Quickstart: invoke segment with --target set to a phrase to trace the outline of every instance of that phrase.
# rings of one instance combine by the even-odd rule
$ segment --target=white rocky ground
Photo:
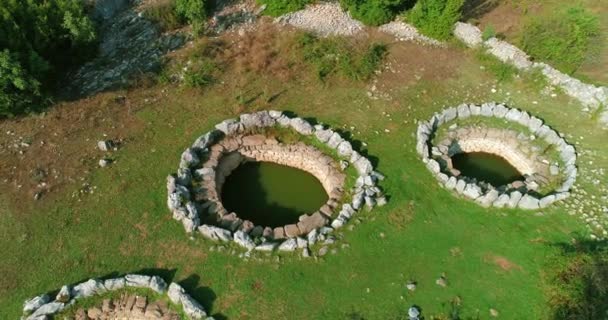
[[[291,25],[297,28],[307,30],[323,36],[339,35],[340,36],[350,36],[359,33],[364,29],[364,25],[360,22],[352,18],[349,13],[343,11],[338,3],[319,3],[321,4],[311,5],[302,10],[284,15],[276,19],[277,22],[286,25]]]

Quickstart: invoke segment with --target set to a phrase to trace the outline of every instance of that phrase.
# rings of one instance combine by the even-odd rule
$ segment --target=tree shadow
[[[466,0],[463,6],[462,13],[462,18],[464,21],[472,19],[479,19],[484,15],[490,12],[494,9],[500,4],[500,0]]]
[[[215,292],[208,287],[204,287],[200,286],[200,276],[196,274],[192,274],[184,279],[178,282],[186,291],[189,295],[193,297],[196,301],[200,302],[206,310],[210,313],[213,309],[213,304],[217,298]],[[228,319],[226,316],[218,313],[211,315],[217,320],[224,320]]]
[[[554,320],[605,320],[608,312],[608,241],[595,241],[578,237],[571,243],[556,243],[552,245],[560,249],[561,258],[565,258],[565,263],[553,263],[552,266],[557,266],[549,279],[550,290],[549,291],[549,304],[551,308],[549,319]]]

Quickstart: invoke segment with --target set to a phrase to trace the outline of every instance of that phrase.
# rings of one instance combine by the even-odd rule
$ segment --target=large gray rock
[[[518,205],[520,209],[529,210],[534,210],[539,208],[540,207],[538,199],[527,194],[525,194],[521,199]]]
[[[297,118],[292,118],[290,121],[290,126],[297,132],[304,135],[311,135],[314,131],[312,125],[303,119],[296,117]]]
[[[347,141],[344,141],[338,145],[337,150],[338,155],[342,157],[350,157],[352,153],[353,149],[351,144]]]
[[[241,132],[244,128],[243,124],[241,124],[238,120],[234,119],[228,119],[223,121],[215,126],[216,129],[222,132],[226,135],[232,135]]]
[[[28,314],[34,311],[50,301],[50,296],[46,295],[48,294],[44,294],[30,299],[24,302],[23,311],[24,313]]]
[[[278,244],[279,243],[273,242],[265,242],[261,244],[260,244],[255,247],[255,250],[260,251],[269,252],[273,251],[277,248]]]
[[[499,192],[495,189],[492,189],[482,196],[478,198],[477,199],[476,201],[482,206],[487,208],[488,207],[492,206],[499,196]]]
[[[196,139],[192,146],[193,149],[198,150],[204,150],[208,148],[215,143],[218,138],[222,135],[222,132],[218,130],[213,130],[208,132]]]
[[[493,206],[499,208],[503,208],[509,203],[510,199],[509,195],[506,194],[502,194],[494,201]]]
[[[282,243],[279,245],[278,250],[281,251],[289,251],[287,252],[293,251],[298,248],[297,244],[297,240],[295,238],[291,238],[286,240]]]
[[[426,165],[429,170],[434,174],[438,174],[440,171],[440,167],[439,163],[435,160],[430,158]]]
[[[60,302],[51,302],[41,306],[37,309],[29,316],[28,315],[27,320],[31,320],[48,319],[43,316],[51,316],[60,312],[65,308],[65,304]]]
[[[509,196],[510,198],[508,203],[507,204],[508,207],[511,208],[516,208],[518,205],[522,197],[523,196],[521,192],[517,191],[512,191]]]
[[[105,292],[106,288],[104,287],[102,282],[96,279],[91,279],[87,281],[76,285],[72,289],[72,295],[74,299],[84,298],[99,294]]]
[[[541,199],[540,198],[539,204],[540,208],[545,208],[547,207],[556,201],[556,196],[554,195],[549,195],[547,196],[546,196]]]
[[[200,160],[198,156],[194,150],[190,148],[188,148],[181,154],[180,168],[184,168],[188,169],[199,164]]]
[[[464,104],[463,104],[457,107],[457,109],[458,119],[465,119],[470,117],[471,115],[471,111],[468,105]]]
[[[203,224],[198,229],[201,234],[206,238],[211,240],[218,241],[228,242],[232,240],[232,233],[228,230],[221,228],[209,225]]]
[[[481,188],[475,184],[471,183],[470,183],[466,185],[464,190],[463,191],[463,195],[468,198],[474,200],[480,197],[482,193]]]
[[[199,320],[205,318],[207,315],[204,309],[200,303],[199,303],[186,293],[184,289],[179,285],[175,283],[170,283],[168,291],[168,297],[174,304],[181,305],[183,309],[185,314],[191,319]]]
[[[110,291],[113,291],[121,289],[125,287],[126,285],[126,281],[124,277],[120,277],[118,278],[106,279],[103,284],[106,289]]]
[[[355,162],[353,164],[359,175],[362,176],[368,175],[373,171],[373,167],[371,163],[367,158],[363,157],[361,157]]]
[[[247,249],[248,250],[253,250],[256,246],[252,239],[251,238],[248,234],[240,230],[234,233],[233,238],[234,242]]]
[[[315,135],[318,140],[323,143],[327,143],[334,133],[332,130],[328,129],[322,129],[322,126],[320,130],[318,127],[315,131]]]
[[[71,290],[69,286],[65,285],[63,286],[62,286],[59,292],[56,296],[55,300],[59,302],[66,303],[71,299]]]
[[[327,143],[327,146],[333,149],[335,149],[344,141],[340,135],[336,132],[333,132],[333,133]]]
[[[276,121],[267,111],[261,111],[256,113],[248,114],[244,114],[240,115],[239,119],[245,130],[249,130],[253,129],[258,128],[270,127],[275,125]]]

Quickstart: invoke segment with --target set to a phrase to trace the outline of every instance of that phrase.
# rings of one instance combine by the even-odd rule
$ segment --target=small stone
[[[497,317],[499,316],[499,312],[495,309],[491,308],[489,311],[491,316],[493,317]]]
[[[103,141],[98,141],[97,145],[100,151],[110,151],[113,147],[113,142],[110,140],[107,140]]]
[[[107,167],[111,162],[111,160],[109,159],[103,158],[105,159],[100,159],[99,162],[99,166],[103,168],[103,167]]]
[[[324,246],[319,249],[318,254],[319,256],[323,256],[327,254],[328,252],[328,247],[326,246]]]
[[[442,275],[441,277],[436,280],[436,284],[442,287],[446,287],[447,285],[447,279]]]
[[[410,281],[406,284],[406,288],[411,291],[412,291],[416,290],[417,286],[416,282],[412,281]]]

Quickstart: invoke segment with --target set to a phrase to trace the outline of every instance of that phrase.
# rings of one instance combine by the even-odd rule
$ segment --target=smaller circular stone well
[[[526,112],[494,103],[487,103],[480,106],[464,104],[454,108],[449,108],[437,113],[428,121],[420,122],[417,133],[417,150],[427,167],[446,188],[475,201],[485,207],[506,207],[532,210],[546,207],[555,202],[567,198],[576,178],[576,152],[573,146],[569,144],[554,130],[548,126],[540,119],[530,115]],[[457,166],[463,162],[462,157],[480,157],[479,161],[486,161],[502,167],[486,168],[480,167],[476,170],[469,168],[464,168],[469,174],[464,176]],[[457,120],[465,122],[476,117],[480,119],[493,118],[517,125],[504,128],[489,123],[482,125],[466,125],[459,127],[457,123],[448,124]],[[484,174],[488,172],[492,174],[505,174],[501,177],[495,177],[498,183],[491,183],[484,179]],[[552,149],[559,159],[551,159],[546,153]],[[536,142],[540,142],[546,147],[540,148]]]
[[[177,174],[167,177],[168,206],[176,220],[181,221],[187,232],[198,231],[203,237],[217,241],[233,241],[249,250],[271,251],[277,249],[284,251],[292,251],[298,248],[304,249],[343,225],[365,205],[369,208],[386,203],[386,199],[376,182],[385,178],[373,169],[371,162],[354,149],[351,144],[336,132],[321,125],[312,125],[302,118],[291,118],[278,111],[263,111],[255,113],[242,115],[237,119],[226,120],[216,126],[216,130],[211,131],[198,138],[192,146],[183,153]],[[327,201],[311,212],[306,212],[287,224],[276,226],[263,225],[241,217],[250,215],[228,210],[222,200],[222,193],[224,185],[234,171],[246,163],[270,163],[302,170],[315,177],[321,185],[327,195]],[[316,147],[303,142],[285,143],[276,138],[273,127],[290,129],[306,141],[303,137],[314,136],[317,141],[333,151],[337,156],[330,156]],[[348,191],[343,188],[347,177],[344,170],[351,165],[358,176],[354,187]],[[289,181],[285,181],[284,188],[289,188]],[[343,199],[350,199],[346,204]]]

